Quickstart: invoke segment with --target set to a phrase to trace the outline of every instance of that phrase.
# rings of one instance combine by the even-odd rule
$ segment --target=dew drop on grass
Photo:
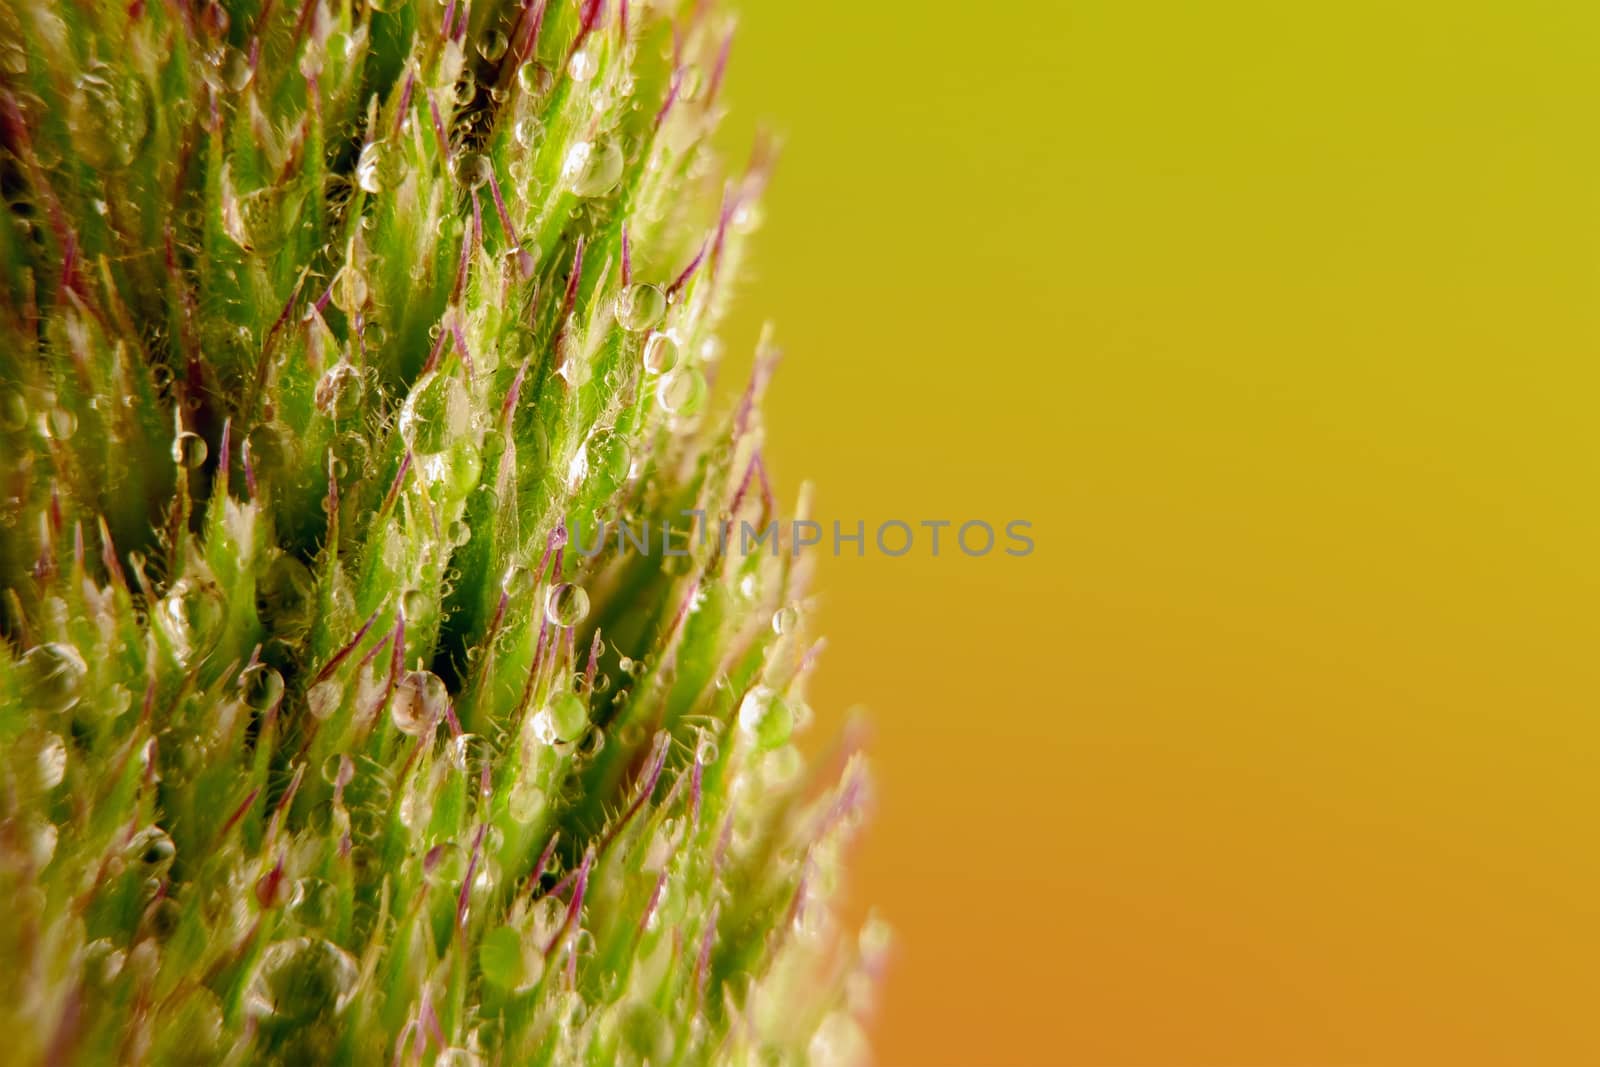
[[[484,60],[492,63],[498,61],[508,48],[509,42],[506,34],[497,28],[493,28],[486,32],[479,40],[477,44],[477,51]]]
[[[311,715],[318,720],[327,720],[338,710],[343,698],[343,687],[335,678],[329,678],[313,685],[306,693],[307,707]]]
[[[257,1012],[275,1015],[287,1021],[308,1023],[343,1010],[354,994],[359,976],[357,964],[349,953],[325,940],[301,937],[270,944],[263,953],[249,999]]]
[[[762,749],[775,748],[788,740],[793,728],[793,713],[784,698],[769,686],[756,686],[747,693],[741,703],[738,715],[741,729]]]
[[[66,744],[60,736],[50,732],[44,738],[40,746],[37,758],[37,766],[40,787],[47,791],[53,789],[64,780],[68,755]]]
[[[588,713],[583,699],[574,693],[564,692],[554,696],[545,710],[549,717],[550,725],[558,740],[568,742],[576,740],[588,724]]]
[[[522,980],[524,968],[521,934],[512,926],[500,926],[484,935],[480,942],[478,953],[480,969],[485,980],[503,990],[514,989]]]
[[[518,67],[517,74],[518,85],[524,93],[535,96],[545,94],[551,87],[553,79],[550,71],[536,62],[530,60],[523,63]]]
[[[362,146],[355,171],[358,188],[369,194],[376,194],[382,191],[382,179],[380,171],[384,149],[383,142],[375,141]]]
[[[332,925],[338,917],[340,906],[340,891],[335,885],[323,879],[309,877],[298,880],[289,909],[290,915],[304,926],[314,929],[325,928]]]
[[[354,773],[354,765],[345,754],[336,753],[325,758],[321,766],[321,774],[325,782],[336,787],[341,787],[348,784],[352,780]]]
[[[578,625],[587,617],[589,609],[589,597],[582,587],[572,583],[558,583],[549,590],[545,602],[545,616],[551,625],[565,628]]]
[[[267,664],[257,663],[244,671],[240,676],[238,683],[247,705],[258,712],[266,712],[280,701],[284,691],[284,684],[281,674],[275,669]]]
[[[248,58],[241,50],[230,46],[223,50],[217,69],[220,86],[234,93],[242,92],[253,79],[255,71]]]
[[[53,440],[61,442],[67,441],[75,434],[78,424],[77,416],[69,410],[58,406],[50,409],[44,417],[43,426],[45,434]]]
[[[103,64],[83,73],[68,99],[67,120],[74,134],[74,143],[85,162],[96,168],[119,170],[131,164],[148,136],[151,119],[151,98],[146,82],[135,76],[126,76]]]
[[[470,153],[457,158],[455,162],[457,176],[460,182],[470,189],[477,189],[488,183],[493,173],[493,163],[487,155],[480,153]]]
[[[581,140],[570,148],[563,162],[562,179],[575,195],[587,198],[599,197],[611,191],[621,178],[625,163],[620,150],[614,143],[608,142],[599,146]]]
[[[471,411],[469,398],[462,383],[453,377],[434,371],[429,373],[412,389],[403,406],[399,420],[400,432],[413,452],[424,457],[444,451],[450,443],[466,433],[469,425]]]
[[[662,375],[672,371],[677,364],[679,357],[679,345],[675,337],[669,332],[655,332],[650,335],[644,348],[643,359],[645,369],[652,374]]]
[[[546,793],[525,776],[514,785],[508,796],[508,812],[517,823],[527,824],[536,819],[546,806]]]
[[[427,670],[413,670],[401,677],[391,698],[390,713],[396,728],[409,736],[423,736],[434,730],[443,716],[449,701],[448,693],[441,678]]]
[[[519,563],[513,563],[504,571],[501,584],[502,590],[511,600],[518,600],[528,595],[532,590],[534,583],[534,576],[531,569]]]
[[[689,366],[677,370],[661,379],[657,387],[657,398],[663,409],[672,415],[689,416],[696,414],[703,404],[707,394],[707,384],[703,374],[695,367]]]
[[[207,580],[185,577],[176,582],[158,605],[156,611],[157,621],[173,644],[175,655],[186,665],[192,665],[209,653],[220,637],[228,608],[216,584]]]
[[[81,697],[87,674],[87,666],[78,651],[68,644],[47,643],[33,647],[23,656],[19,665],[25,699],[31,707],[49,713],[62,713],[74,707]]]
[[[618,323],[627,331],[637,333],[651,329],[661,321],[665,314],[667,306],[666,296],[661,289],[653,285],[640,283],[627,286],[618,293],[615,306]]]
[[[598,71],[598,58],[590,49],[579,49],[572,54],[568,62],[567,71],[574,82],[582,83],[591,80]]]
[[[194,432],[184,431],[175,438],[171,450],[174,461],[184,468],[192,470],[200,468],[207,458],[208,447],[204,438]]]
[[[530,116],[519,119],[513,127],[513,135],[518,144],[525,148],[531,147],[541,139],[544,131],[543,126],[539,119]]]
[[[796,629],[800,620],[800,613],[798,608],[792,604],[781,608],[772,615],[771,624],[774,633],[778,635],[793,633]]]

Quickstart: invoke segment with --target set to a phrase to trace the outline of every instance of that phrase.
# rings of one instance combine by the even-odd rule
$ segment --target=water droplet
[[[512,788],[508,796],[508,812],[517,823],[526,824],[533,822],[545,809],[547,801],[546,794],[527,777],[522,777]]]
[[[260,1014],[274,1014],[286,1021],[308,1023],[342,1012],[354,994],[359,977],[358,965],[349,953],[325,940],[303,937],[273,943],[263,952],[250,997],[252,1007]]]
[[[255,71],[249,60],[248,56],[239,49],[230,46],[223,49],[217,68],[217,75],[219,86],[235,93],[241,92],[252,82]]]
[[[488,932],[481,940],[478,953],[481,972],[487,981],[502,989],[512,989],[522,982],[524,972],[522,935],[515,927],[501,926]]]
[[[400,822],[415,836],[420,836],[424,831],[432,814],[432,809],[427,799],[421,795],[419,789],[408,789],[401,798],[397,812]]]
[[[34,647],[23,656],[19,664],[25,697],[33,708],[49,713],[65,712],[78,704],[88,672],[85,662],[76,649],[69,645],[58,643],[46,643]]]
[[[697,762],[704,766],[708,766],[716,763],[720,755],[720,751],[716,740],[707,733],[703,733],[697,742],[695,757]]]
[[[34,823],[28,836],[28,851],[34,866],[39,869],[47,866],[52,858],[58,842],[59,830],[51,821],[41,819]]]
[[[284,691],[284,683],[281,675],[275,668],[263,663],[257,663],[242,672],[238,681],[239,688],[248,706],[260,712],[266,712],[279,703]]]
[[[481,453],[472,439],[464,437],[456,441],[449,449],[423,460],[423,474],[429,482],[442,485],[449,494],[458,499],[465,496],[477,485],[482,472]]]
[[[679,358],[679,343],[670,332],[657,332],[651,334],[644,347],[643,358],[645,369],[652,374],[666,374],[676,366]]]
[[[74,143],[84,161],[94,168],[116,170],[127,167],[138,154],[148,136],[151,119],[151,98],[147,84],[131,72],[123,73],[101,63],[81,76],[68,99],[67,119],[75,134]]]
[[[708,389],[704,376],[696,367],[688,366],[679,369],[663,377],[657,385],[657,398],[663,409],[672,415],[691,416],[699,411],[705,400]]]
[[[487,155],[479,153],[470,153],[459,157],[455,160],[456,172],[459,182],[471,189],[476,189],[488,183],[494,172],[492,160]]]
[[[291,917],[306,927],[319,929],[331,926],[338,918],[341,905],[341,895],[338,887],[323,879],[309,877],[300,879],[296,884],[288,911]]]
[[[514,563],[507,567],[502,577],[501,586],[504,593],[513,600],[519,600],[531,593],[534,583],[534,575],[531,569],[519,563]]]
[[[338,787],[347,786],[354,776],[354,763],[344,754],[337,753],[327,757],[322,763],[321,770],[322,777],[328,784]]]
[[[521,64],[517,71],[517,82],[522,91],[531,96],[541,96],[550,90],[554,79],[550,70],[533,61],[528,61]]]
[[[332,291],[334,304],[348,315],[354,316],[368,304],[370,297],[369,286],[364,272],[351,265],[347,265],[341,269],[335,280]]]
[[[730,221],[736,231],[742,233],[749,233],[759,229],[764,217],[759,204],[754,202],[742,203],[736,208]]]
[[[544,131],[543,124],[536,117],[528,116],[518,120],[513,127],[513,135],[518,144],[526,148],[530,148],[542,138]]]
[[[74,434],[78,425],[77,416],[69,410],[61,407],[52,407],[44,417],[44,431],[47,436],[59,442],[68,441]]]
[[[771,619],[771,625],[774,633],[778,635],[793,633],[796,629],[800,620],[800,612],[797,606],[791,604],[780,609],[774,613]]]
[[[473,102],[477,91],[477,83],[471,72],[464,72],[454,87],[454,100],[458,107],[465,107]]]
[[[356,178],[359,188],[368,194],[378,194],[382,188],[382,178],[379,170],[383,161],[384,145],[383,141],[373,141],[363,146],[359,156],[356,168]]]
[[[402,409],[399,421],[400,431],[412,450],[421,457],[443,452],[449,444],[466,433],[469,427],[471,410],[468,395],[460,380],[435,372],[430,372],[413,387]]]
[[[184,431],[175,438],[171,450],[174,461],[183,467],[192,470],[197,469],[203,465],[208,455],[208,447],[204,438],[194,432]]]
[[[588,724],[588,712],[583,699],[574,693],[564,692],[554,697],[545,710],[557,739],[561,741],[571,741],[577,739]]]
[[[362,433],[353,430],[338,435],[329,446],[329,453],[335,474],[342,485],[349,486],[360,480],[369,473],[370,446]]]
[[[620,149],[612,142],[597,147],[587,142],[579,142],[572,146],[563,162],[562,179],[576,196],[590,198],[602,196],[614,188],[622,176],[624,161]]]
[[[19,389],[7,388],[0,392],[0,427],[8,431],[17,431],[27,424],[29,414],[25,395]]]
[[[509,42],[506,34],[497,28],[491,28],[478,41],[477,48],[479,55],[486,61],[492,63],[498,61],[508,48]]]
[[[667,306],[666,296],[657,286],[642,283],[628,286],[619,292],[615,306],[618,322],[626,331],[641,332],[652,329],[664,317]]]
[[[68,755],[66,744],[60,736],[53,733],[45,734],[38,753],[37,764],[40,788],[48,791],[55,788],[64,780]]]
[[[748,692],[741,703],[739,711],[739,722],[741,727],[759,747],[765,749],[777,747],[787,741],[793,726],[793,714],[786,701],[774,690],[765,686],[757,686]]]
[[[306,697],[308,710],[312,716],[319,720],[327,720],[341,707],[344,686],[336,678],[329,678],[313,685],[307,692]]]
[[[431,611],[433,606],[431,598],[422,590],[417,588],[410,588],[405,591],[402,598],[402,609],[407,620],[414,621],[425,618]]]
[[[444,683],[437,675],[425,670],[413,670],[401,677],[391,698],[390,709],[391,717],[397,729],[410,736],[423,736],[433,731],[441,720],[449,703],[449,697]]]
[[[227,614],[227,606],[220,590],[215,583],[205,579],[186,577],[178,580],[158,605],[156,612],[157,621],[173,645],[174,653],[184,665],[191,665],[208,654],[220,637]]]
[[[581,83],[586,82],[593,78],[598,71],[599,64],[597,56],[589,49],[585,48],[575,51],[568,60],[567,71],[573,81]]]
[[[767,754],[765,769],[766,781],[774,785],[787,785],[797,780],[804,766],[804,761],[798,749],[791,745],[786,744]]]
[[[589,609],[589,599],[585,589],[573,583],[558,583],[550,589],[546,597],[545,606],[545,618],[553,625],[559,627],[570,627],[578,625],[587,617]]]
[[[150,825],[137,832],[129,841],[125,850],[126,857],[132,862],[139,865],[142,874],[148,878],[162,879],[168,874],[176,855],[176,846],[166,831],[159,826]]]

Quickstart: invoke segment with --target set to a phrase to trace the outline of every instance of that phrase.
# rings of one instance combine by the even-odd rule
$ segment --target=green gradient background
[[[771,395],[771,456],[784,494],[815,478],[819,518],[1033,520],[1033,557],[826,560],[819,623],[832,642],[813,700],[836,721],[855,702],[871,709],[881,802],[855,884],[898,928],[898,952],[876,1033],[882,1064],[1600,1064],[1600,363],[1600,16],[1592,2],[1044,2],[746,2],[730,83],[737,122],[768,118],[787,140],[734,345],[746,349],[769,314],[788,354]]]

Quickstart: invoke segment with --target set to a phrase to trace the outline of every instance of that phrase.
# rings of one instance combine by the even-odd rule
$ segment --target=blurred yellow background
[[[1600,9],[1587,2],[1017,0],[1007,4],[746,1],[730,79],[737,141],[766,119],[787,141],[734,337],[747,350],[769,316],[788,355],[770,396],[770,455],[785,496],[814,478],[820,519],[1033,521],[1033,556],[825,559],[818,624],[832,642],[812,700],[835,726],[854,703],[870,709],[881,805],[856,864],[855,895],[881,908],[899,936],[875,1037],[881,1064],[1255,1065],[1600,1063],[1600,308]]]

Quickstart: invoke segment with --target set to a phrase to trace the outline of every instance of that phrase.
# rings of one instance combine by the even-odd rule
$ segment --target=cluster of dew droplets
[[[67,120],[75,135],[75,146],[86,162],[95,167],[118,170],[130,165],[148,137],[152,119],[152,102],[149,88],[141,78],[120,75],[108,65],[98,64],[83,72],[68,99]]]

